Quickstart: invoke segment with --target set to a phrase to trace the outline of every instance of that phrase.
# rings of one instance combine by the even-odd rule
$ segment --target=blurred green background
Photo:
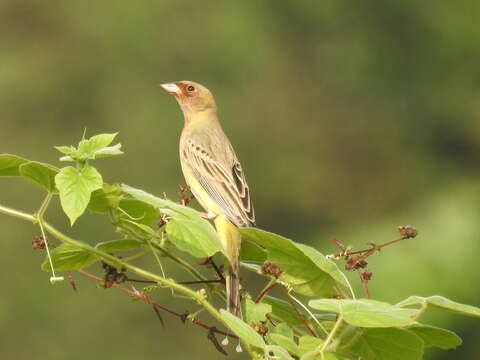
[[[90,134],[119,131],[126,155],[96,163],[108,182],[122,182],[175,199],[183,181],[177,156],[177,144],[183,121],[177,103],[157,86],[163,82],[188,79],[205,84],[216,96],[224,126],[247,172],[257,213],[258,226],[310,244],[327,254],[337,249],[327,240],[334,236],[358,249],[370,241],[381,242],[395,238],[397,225],[411,224],[419,228],[419,237],[386,249],[370,259],[371,291],[375,298],[395,302],[408,296],[440,294],[465,303],[480,305],[478,254],[480,250],[480,173],[479,169],[480,137],[480,1],[460,0],[455,2],[395,0],[375,1],[164,1],[75,1],[8,0],[0,2],[0,151],[55,164],[59,156],[52,146],[77,143],[85,127]],[[205,332],[165,315],[167,328],[162,330],[152,310],[116,291],[96,289],[94,283],[76,276],[80,293],[74,294],[67,283],[50,287],[47,275],[38,268],[44,255],[31,249],[31,239],[39,231],[23,221],[0,215],[1,238],[0,355],[2,359],[223,359],[207,341]],[[480,325],[478,320],[433,313],[432,323],[454,329],[466,343],[454,352],[429,351],[425,359],[480,359]],[[71,230],[64,215],[52,208],[47,219],[74,236],[92,243],[116,237],[105,218],[84,215]],[[0,203],[32,212],[38,207],[44,194],[21,180],[3,178],[0,187]],[[183,312],[188,305],[166,292],[157,297],[160,302]],[[355,273],[350,278],[360,291]]]

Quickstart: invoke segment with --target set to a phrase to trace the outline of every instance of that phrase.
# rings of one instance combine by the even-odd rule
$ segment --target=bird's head
[[[216,110],[216,106],[214,98],[210,91],[202,85],[191,81],[181,81],[177,82],[159,85],[170,94],[174,95],[182,110],[186,118],[186,119],[192,115],[200,113],[209,110]]]

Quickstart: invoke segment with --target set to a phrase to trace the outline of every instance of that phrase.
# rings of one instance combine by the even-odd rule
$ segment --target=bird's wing
[[[192,170],[193,175],[213,201],[222,209],[229,220],[239,227],[244,227],[255,225],[255,215],[250,196],[249,188],[240,164],[231,149],[233,157],[232,165],[228,164],[224,164],[214,157],[212,153],[205,148],[191,140],[188,140],[181,153],[182,159]]]

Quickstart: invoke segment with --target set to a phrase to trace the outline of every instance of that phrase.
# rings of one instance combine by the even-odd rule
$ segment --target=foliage
[[[92,162],[99,158],[122,154],[120,144],[110,146],[117,134],[101,134],[80,141],[78,146],[56,146],[63,155],[60,161],[73,162],[74,166],[60,168],[8,154],[0,155],[0,176],[21,177],[48,193],[47,198],[37,214],[31,216],[0,205],[0,212],[22,218],[37,224],[63,243],[51,250],[51,261],[46,259],[41,268],[48,271],[51,265],[58,271],[81,270],[94,263],[102,261],[106,272],[104,284],[107,288],[114,282],[130,281],[126,271],[161,286],[172,288],[204,307],[211,316],[234,333],[227,336],[240,338],[251,357],[257,359],[351,359],[396,359],[409,360],[422,359],[425,348],[451,349],[461,344],[461,340],[455,333],[422,322],[424,313],[431,307],[467,316],[480,317],[480,308],[455,302],[440,296],[421,297],[412,296],[396,304],[356,298],[347,279],[335,261],[339,257],[327,257],[313,248],[270,232],[254,228],[241,229],[244,240],[240,257],[243,267],[256,272],[268,279],[268,284],[254,301],[246,291],[242,301],[243,319],[238,318],[223,310],[217,310],[210,301],[213,295],[224,296],[222,287],[212,286],[188,260],[187,254],[197,258],[208,258],[207,263],[213,264],[211,257],[221,250],[214,227],[194,209],[148,193],[130,186],[104,183],[102,176]],[[113,225],[122,238],[99,241],[95,247],[69,238],[42,220],[51,195],[59,195],[62,208],[72,224],[88,210],[108,216]],[[160,256],[166,257],[188,270],[197,280],[182,284],[159,274],[153,274],[132,264],[134,258],[152,253],[157,262]],[[284,289],[284,299],[265,294],[276,285]],[[215,338],[217,327],[203,326],[210,329],[209,338],[220,351],[224,351]],[[378,248],[373,246],[349,266],[353,267]],[[206,285],[207,290],[193,291],[187,286],[193,283]],[[112,255],[118,252],[132,252],[128,258]],[[220,278],[215,282],[221,282],[222,273],[215,267]],[[145,300],[144,295],[135,292],[135,296]],[[199,325],[199,320],[192,316],[190,320]],[[147,291],[156,291],[155,285]]]

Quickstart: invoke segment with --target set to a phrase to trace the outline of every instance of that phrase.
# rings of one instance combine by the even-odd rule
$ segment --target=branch
[[[112,286],[140,300],[141,300],[157,309],[167,312],[181,319],[185,317],[183,313],[179,313],[164,306],[156,302],[150,298],[137,291],[130,290],[116,283],[113,283]],[[194,324],[202,327],[209,330],[209,331],[224,335],[233,338],[238,339],[237,335],[219,330],[214,327],[215,326],[210,326],[198,319],[191,319],[191,322]],[[85,276],[101,282],[105,280],[84,270],[77,270],[77,272]]]
[[[365,253],[369,254],[364,257],[365,258],[377,251],[379,251],[385,247],[406,239],[413,238],[417,237],[417,231],[415,227],[407,225],[408,226],[399,226],[398,229],[399,233],[402,235],[401,237],[387,242],[380,245],[373,244],[370,248],[354,251],[350,251],[352,252],[347,251],[347,247],[340,241],[335,238],[331,239],[332,243],[333,242],[343,250],[343,252],[336,254],[330,256],[334,258],[347,257],[352,255],[361,254],[365,254]]]
[[[89,245],[69,237],[58,230],[47,222],[42,222],[46,231],[59,240],[72,245],[96,255],[109,264],[118,268],[124,268],[131,271],[144,278],[155,281],[160,285],[176,290],[195,301],[202,306],[217,320],[223,324],[225,324],[221,315],[206,299],[204,295],[180,284],[171,279],[164,278],[155,274],[123,261],[114,256],[92,247]],[[38,219],[34,215],[4,206],[0,204],[0,212],[9,215],[19,218],[34,224],[38,223]],[[243,342],[245,347],[250,354],[252,351],[247,343]]]

